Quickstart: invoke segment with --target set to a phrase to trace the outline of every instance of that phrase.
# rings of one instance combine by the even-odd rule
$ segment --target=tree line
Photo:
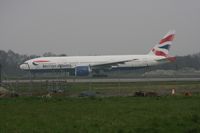
[[[153,67],[156,69],[174,70],[178,70],[187,68],[196,70],[200,70],[200,53],[197,53],[195,54],[183,56],[176,56],[176,61],[171,63],[164,64],[157,66]]]

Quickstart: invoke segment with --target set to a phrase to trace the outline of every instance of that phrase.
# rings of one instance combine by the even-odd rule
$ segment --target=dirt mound
[[[0,97],[6,97],[10,95],[11,94],[10,91],[2,87],[0,87]]]
[[[2,87],[0,87],[0,98],[7,97],[17,97],[20,95],[18,93],[14,92],[12,92]]]

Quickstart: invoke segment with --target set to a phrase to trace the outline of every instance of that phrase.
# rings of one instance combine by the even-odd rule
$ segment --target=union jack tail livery
[[[170,47],[175,36],[175,31],[173,30],[171,31],[170,31],[162,38],[158,44],[154,46],[154,47],[150,52],[149,54],[152,55],[161,56],[168,57],[169,53]]]

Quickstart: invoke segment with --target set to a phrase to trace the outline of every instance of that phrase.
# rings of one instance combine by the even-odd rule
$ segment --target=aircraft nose
[[[24,64],[26,63],[20,65],[20,69],[25,70],[27,70],[29,68],[28,65],[29,64]]]

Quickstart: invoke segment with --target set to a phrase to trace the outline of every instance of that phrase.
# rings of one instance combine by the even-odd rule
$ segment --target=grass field
[[[196,96],[187,97],[181,96],[145,97],[120,97],[98,98],[74,98],[58,97],[48,98],[30,97],[8,98],[0,99],[0,132],[27,133],[35,133],[39,132],[46,133],[86,133],[154,133],[200,133],[200,96],[196,95]]]
[[[147,82],[125,83],[47,83],[23,83],[7,85],[11,91],[13,90],[20,94],[20,97],[14,98],[0,98],[0,133],[8,132],[21,133],[34,132],[50,133],[48,132],[57,133],[64,133],[62,132],[71,133],[170,133],[200,133],[200,82],[183,82]],[[147,92],[152,91],[162,95],[159,97],[132,97],[135,91],[143,91]],[[40,96],[47,94],[51,88],[63,89],[65,91],[60,95],[54,95],[50,98],[42,97]],[[82,91],[92,91],[97,92],[98,96],[83,98],[77,97]],[[171,88],[175,88],[177,93],[176,96],[170,96]],[[193,96],[183,96],[184,92],[191,92]],[[28,96],[30,92],[32,97]]]

